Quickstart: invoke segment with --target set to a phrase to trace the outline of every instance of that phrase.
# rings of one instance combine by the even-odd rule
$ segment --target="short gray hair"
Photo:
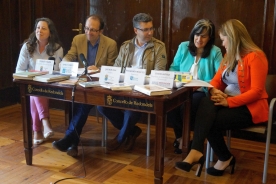
[[[141,22],[145,22],[145,23],[153,21],[153,19],[149,14],[143,13],[138,13],[140,14],[136,14],[133,18],[133,27],[135,28],[139,27],[139,23]]]

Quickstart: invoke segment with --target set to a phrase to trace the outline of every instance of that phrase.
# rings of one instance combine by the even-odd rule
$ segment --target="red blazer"
[[[267,100],[268,96],[265,89],[266,78],[268,70],[268,62],[266,56],[262,53],[257,53],[253,52],[246,55],[242,58],[243,62],[239,61],[238,64],[238,70],[237,74],[239,86],[240,88],[241,94],[236,96],[227,98],[229,108],[238,107],[243,105],[247,106],[252,116],[252,119],[255,124],[264,122],[268,120],[268,104]],[[220,67],[218,71],[210,83],[216,88],[224,91],[226,84],[222,80],[222,73],[225,68],[225,66]]]

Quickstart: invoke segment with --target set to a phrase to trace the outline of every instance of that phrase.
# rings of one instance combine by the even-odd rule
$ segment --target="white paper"
[[[78,68],[79,62],[73,62],[64,61],[60,62],[60,74],[70,75],[75,76],[77,76],[78,72]]]
[[[185,84],[182,86],[189,87],[214,87],[212,85],[207,82],[200,80],[192,80],[192,81]]]
[[[125,72],[124,83],[131,84],[139,85],[143,85],[145,83],[146,69],[140,69],[130,68],[126,68]]]
[[[37,59],[36,61],[35,70],[38,71],[48,71],[50,75],[51,74],[53,73],[54,60],[49,60]]]
[[[153,70],[151,72],[150,80],[149,84],[152,85],[157,85],[162,86],[166,88],[172,88],[174,83],[174,72],[169,71]]]
[[[101,84],[108,83],[119,83],[120,75],[121,68],[119,67],[106,66],[102,66],[101,69],[100,74],[99,81]]]

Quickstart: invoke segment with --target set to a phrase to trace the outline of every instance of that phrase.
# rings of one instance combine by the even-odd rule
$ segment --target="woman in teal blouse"
[[[222,54],[220,49],[214,45],[215,39],[215,26],[210,20],[206,19],[200,19],[195,25],[190,34],[189,41],[183,42],[179,45],[178,50],[171,65],[169,70],[171,71],[190,72],[194,79],[204,80],[202,81],[210,82],[213,77],[218,69],[222,58]],[[182,139],[183,106],[181,106],[173,110],[168,113],[168,120],[173,126],[175,134],[176,140],[174,141],[175,153],[179,154],[182,153],[180,147]],[[201,98],[206,96],[206,90],[203,88],[194,89],[193,96],[191,113],[191,123],[193,123],[195,118],[196,111]]]

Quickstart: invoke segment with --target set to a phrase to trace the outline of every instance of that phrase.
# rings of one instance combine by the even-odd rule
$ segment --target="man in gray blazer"
[[[90,15],[86,20],[84,29],[86,34],[81,34],[74,37],[71,47],[67,54],[64,56],[63,61],[79,61],[79,66],[82,67],[84,66],[79,56],[83,54],[86,59],[87,57],[88,69],[96,69],[104,65],[113,66],[116,58],[118,54],[117,46],[116,42],[112,39],[107,37],[102,34],[104,26],[104,23],[101,17],[97,15]],[[66,131],[65,137],[59,140],[52,143],[53,147],[61,151],[65,152],[69,155],[74,157],[78,155],[78,150],[79,136],[81,135],[82,129],[86,122],[89,112],[94,105],[82,104],[78,104],[77,102],[74,106],[74,111],[68,128]]]

